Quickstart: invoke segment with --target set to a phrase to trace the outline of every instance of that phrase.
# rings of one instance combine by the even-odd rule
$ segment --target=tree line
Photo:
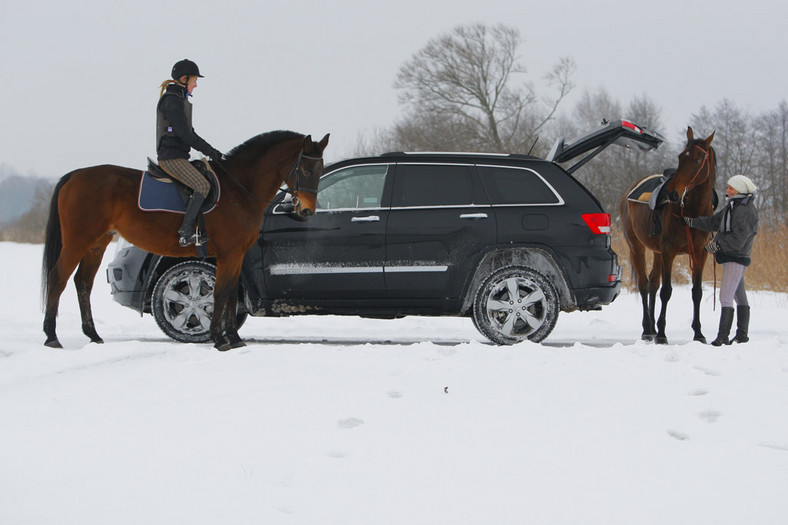
[[[557,137],[577,138],[599,126],[603,120],[628,119],[643,127],[668,137],[657,103],[646,96],[637,96],[624,104],[614,99],[603,89],[585,89],[573,108],[564,108],[567,95],[576,88],[573,79],[575,64],[571,57],[560,57],[544,78],[547,92],[538,92],[520,55],[522,40],[518,29],[504,25],[471,24],[458,27],[431,40],[399,67],[394,84],[404,114],[390,127],[359,138],[354,155],[373,155],[388,151],[473,151],[499,153],[530,153],[543,158]],[[698,137],[715,133],[713,145],[717,154],[717,189],[722,194],[727,178],[738,173],[746,174],[759,186],[758,205],[765,219],[784,223],[788,214],[788,106],[784,100],[773,110],[752,114],[726,98],[712,107],[701,107],[688,121]],[[664,144],[655,151],[644,153],[610,147],[575,173],[615,218],[620,197],[636,179],[677,166],[677,156],[684,146],[683,133],[675,144]],[[48,203],[47,195],[37,194],[32,209],[16,222],[0,227],[0,240],[21,240],[35,242],[42,237]]]
[[[624,104],[614,99],[603,89],[585,89],[574,108],[563,108],[566,97],[575,87],[572,77],[576,65],[571,57],[560,57],[545,78],[549,91],[538,94],[520,58],[521,38],[518,29],[502,25],[473,24],[459,27],[430,41],[400,67],[394,84],[404,111],[402,117],[388,129],[377,131],[370,137],[360,139],[355,154],[372,155],[387,151],[476,151],[498,153],[530,153],[544,158],[557,137],[577,138],[597,128],[605,120],[629,119],[639,125],[670,138],[661,118],[661,108],[647,96],[639,96]],[[781,102],[776,109],[757,114],[749,113],[726,98],[712,107],[701,107],[688,122],[698,137],[715,133],[713,145],[717,154],[717,190],[723,194],[726,179],[736,174],[746,174],[759,186],[758,203],[764,214],[782,222],[788,211],[788,104]],[[608,211],[616,217],[619,199],[634,180],[678,166],[677,156],[685,145],[684,128],[674,144],[666,143],[655,151],[644,153],[610,147],[575,174],[600,200]]]

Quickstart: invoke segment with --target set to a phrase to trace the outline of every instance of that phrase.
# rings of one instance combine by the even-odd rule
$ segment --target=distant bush
[[[41,186],[36,191],[30,209],[17,219],[5,225],[0,225],[0,241],[6,241],[26,243],[44,243],[44,233],[48,216],[49,206],[53,188],[52,186]]]

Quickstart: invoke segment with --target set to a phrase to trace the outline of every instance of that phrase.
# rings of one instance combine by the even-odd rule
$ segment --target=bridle
[[[685,199],[689,191],[700,183],[706,182],[711,175],[711,166],[710,162],[711,154],[711,150],[705,150],[697,144],[692,146],[701,150],[704,155],[703,159],[691,180],[685,187],[683,192],[679,201],[681,208],[681,216],[684,217],[684,211]],[[703,180],[696,184],[696,181],[704,166],[706,166],[706,176]]]
[[[285,182],[289,187],[284,191],[292,196],[292,205],[297,207],[299,200],[296,193],[303,192],[317,194],[319,190],[316,188],[301,188],[301,177],[307,177],[309,176],[302,165],[302,159],[319,161],[317,160],[324,160],[322,156],[317,157],[315,156],[306,155],[302,146],[295,164],[286,177]],[[295,176],[295,183],[292,187],[286,182]]]

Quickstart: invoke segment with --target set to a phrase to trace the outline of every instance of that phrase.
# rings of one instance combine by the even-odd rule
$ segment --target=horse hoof
[[[246,346],[246,343],[241,340],[239,340],[231,343],[230,342],[230,347],[234,349],[237,348],[241,348]]]
[[[233,348],[231,342],[227,339],[223,337],[219,339],[221,340],[216,341],[216,342],[214,346],[217,350],[221,352],[225,352]]]
[[[655,343],[658,344],[666,345],[668,344],[668,340],[667,337],[663,336],[659,336],[654,339]]]
[[[100,344],[104,344],[104,342],[102,338],[98,337],[99,338],[91,338],[91,342],[93,343]]]
[[[643,334],[641,337],[642,340],[645,341],[649,342],[653,342],[656,336],[655,334]]]
[[[692,340],[699,342],[703,344],[707,344],[707,339],[703,336],[698,336],[700,337],[696,337]]]
[[[58,339],[54,338],[55,339],[49,339],[45,342],[45,346],[52,348],[58,349],[62,349],[63,347],[61,343],[60,343]]]

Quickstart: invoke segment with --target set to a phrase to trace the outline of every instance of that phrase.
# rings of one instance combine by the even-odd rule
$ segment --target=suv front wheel
[[[163,273],[156,283],[151,298],[151,310],[157,324],[166,335],[178,341],[188,343],[202,343],[210,341],[210,324],[213,311],[215,278],[216,270],[214,265],[200,261],[187,261],[176,264]],[[247,313],[238,313],[236,321],[238,329],[244,323]]]
[[[493,342],[500,345],[509,345],[524,341],[540,342],[548,336],[555,326],[560,308],[557,291],[553,285],[545,276],[534,269],[522,266],[507,266],[494,272],[484,280],[474,299],[473,312],[473,320],[476,327],[482,334]]]

